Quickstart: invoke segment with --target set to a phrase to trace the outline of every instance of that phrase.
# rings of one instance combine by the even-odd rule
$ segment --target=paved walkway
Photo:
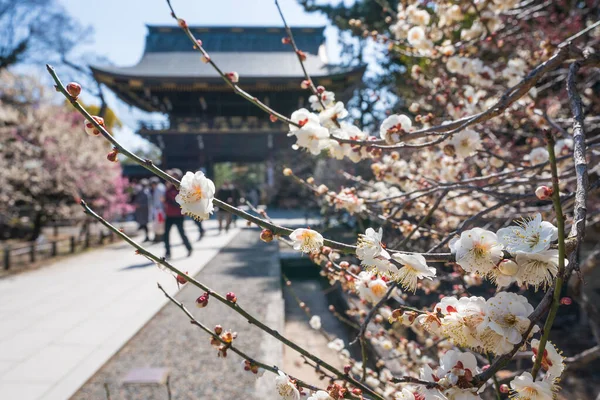
[[[217,358],[217,350],[211,346],[209,336],[197,327],[189,323],[189,319],[174,305],[169,303],[165,306],[92,377],[70,400],[106,399],[104,384],[109,386],[111,400],[163,400],[167,398],[165,386],[133,385],[122,386],[121,381],[131,368],[162,367],[170,369],[170,383],[173,400],[191,400],[210,399],[271,400],[280,399],[274,389],[274,375],[268,372],[258,381],[253,374],[242,370],[242,359],[231,351],[226,358]],[[232,291],[237,295],[239,305],[274,329],[283,331],[284,313],[277,243],[264,243],[259,240],[259,229],[244,229],[208,263],[196,277],[220,293]],[[283,344],[247,322],[243,317],[213,299],[202,309],[193,306],[201,291],[192,285],[186,285],[176,296],[199,321],[211,328],[218,324],[239,333],[233,344],[249,355],[268,364],[282,366]]]
[[[157,290],[156,283],[160,282],[171,294],[178,290],[174,278],[134,252],[127,244],[120,242],[110,246],[75,256],[58,264],[0,280],[0,391],[0,400],[66,400],[169,301]],[[207,232],[202,242],[193,242],[194,255],[186,259],[187,253],[174,229],[171,233],[173,245],[173,261],[183,270],[195,275],[241,230],[233,229],[227,234],[217,235],[216,221],[205,221]],[[197,239],[198,232],[194,222],[188,221],[185,227],[191,240]],[[165,253],[162,243],[147,247],[159,255]]]

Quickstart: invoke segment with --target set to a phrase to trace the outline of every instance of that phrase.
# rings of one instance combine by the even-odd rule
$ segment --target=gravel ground
[[[217,351],[210,345],[208,335],[193,326],[179,308],[170,302],[90,379],[71,399],[76,400],[107,399],[103,385],[108,384],[111,400],[159,400],[167,399],[166,388],[139,385],[123,387],[120,383],[130,369],[144,367],[166,367],[171,369],[172,400],[197,399],[274,399],[273,375],[268,373],[257,381],[251,373],[243,371],[240,358],[231,352],[226,359],[217,357]],[[276,243],[266,244],[259,240],[259,231],[255,229],[245,229],[226,247],[197,275],[198,279],[220,293],[232,291],[236,294],[239,304],[261,320],[279,331],[283,331],[284,317],[283,301],[281,294],[279,262]],[[267,363],[282,365],[282,348],[281,344],[246,322],[243,318],[215,300],[210,301],[208,307],[201,309],[194,307],[194,301],[201,293],[198,289],[188,284],[176,297],[187,306],[198,320],[211,327],[217,324],[240,333],[234,344],[250,356]],[[163,295],[157,288],[157,296]]]

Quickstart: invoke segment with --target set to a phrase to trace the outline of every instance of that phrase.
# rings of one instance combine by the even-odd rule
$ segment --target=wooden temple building
[[[288,128],[281,122],[272,123],[265,112],[233,92],[210,65],[202,62],[200,53],[195,50],[183,31],[178,26],[148,26],[144,55],[136,66],[127,67],[91,66],[92,71],[96,80],[112,90],[123,101],[144,111],[162,113],[167,117],[164,123],[140,122],[137,133],[158,146],[162,150],[162,168],[180,168],[183,172],[203,169],[212,177],[214,164],[221,162],[265,162],[272,167],[273,157],[283,149],[289,149],[295,138],[287,137]],[[309,91],[299,88],[304,75],[292,47],[281,42],[286,30],[278,27],[198,27],[190,28],[223,72],[238,72],[240,76],[239,86],[279,112],[287,116],[300,107],[308,107]],[[292,29],[298,47],[308,55],[304,65],[315,83],[335,92],[338,99],[346,102],[361,81],[364,67],[342,67],[328,64],[325,54],[324,27],[298,27]]]

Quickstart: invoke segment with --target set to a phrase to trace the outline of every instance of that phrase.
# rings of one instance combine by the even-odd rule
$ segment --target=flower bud
[[[349,262],[345,261],[343,261],[339,263],[339,267],[343,269],[347,269],[349,266]]]
[[[207,54],[203,55],[202,55],[201,59],[203,63],[209,63],[211,59]]]
[[[236,83],[239,82],[239,75],[238,73],[234,71],[235,72],[229,72],[225,73],[225,75],[232,83]]]
[[[345,365],[344,368],[344,373],[347,374],[350,372],[352,367],[349,365]]]
[[[116,162],[118,161],[117,157],[119,152],[117,148],[113,148],[111,152],[108,153],[107,158],[108,160],[112,162]]]
[[[324,92],[325,91],[325,87],[320,85],[321,86],[317,86],[316,90],[318,94],[319,93],[320,94]]]
[[[310,87],[310,83],[309,80],[303,80],[300,85],[302,89],[308,89]]]
[[[322,184],[317,187],[317,193],[318,195],[322,195],[328,192],[328,187],[326,185]]]
[[[188,27],[188,26],[185,20],[180,18],[177,19],[178,24],[181,28],[185,28],[184,29]]]
[[[352,393],[357,396],[361,396],[362,394],[362,390],[358,388],[354,388],[353,390],[352,388]]]
[[[85,120],[84,123],[85,130],[88,135],[92,136],[96,136],[100,135],[100,132],[93,124],[87,120]],[[103,127],[105,127],[103,118],[96,116],[91,117],[95,120],[97,124]]]
[[[282,43],[282,44],[286,45],[291,43],[291,41],[290,37],[289,37],[285,36],[287,37],[282,37],[281,41]]]
[[[238,302],[237,301],[237,298],[233,292],[228,292],[226,295],[226,299],[231,302],[234,303]]]
[[[198,47],[202,47],[203,43],[202,40],[198,39],[196,41]]]
[[[217,335],[221,335],[221,334],[223,331],[223,327],[220,325],[216,325],[214,329],[214,331]]]
[[[539,186],[535,191],[535,193],[536,197],[540,200],[548,200],[553,194],[553,188],[552,188],[545,186]]]
[[[178,274],[176,277],[176,281],[181,285],[182,285],[188,282],[187,281],[183,276]],[[189,272],[184,273],[187,275],[188,273]]]
[[[270,118],[270,121],[274,123],[275,121],[276,123],[278,119],[277,116],[276,116],[272,114],[271,114],[269,118]]]
[[[327,255],[328,255],[332,252],[332,248],[328,246],[323,246],[321,249],[322,254]]]
[[[456,151],[455,152],[455,148],[453,145],[447,144],[449,145],[444,146],[443,151],[445,155],[452,157],[455,155]]]
[[[413,113],[417,113],[419,111],[420,105],[417,103],[414,102],[410,105],[409,110],[409,111]]]
[[[207,306],[208,304],[209,297],[209,293],[207,292],[206,291],[203,295],[199,296],[196,300],[196,306],[199,308],[203,308]]]
[[[560,304],[563,305],[571,305],[572,303],[572,299],[569,297],[564,297],[560,299]]]
[[[273,233],[271,230],[267,229],[263,229],[261,232],[260,237],[261,240],[267,243],[271,242],[273,239]]]
[[[506,384],[501,384],[499,390],[500,392],[505,394],[509,392],[509,386]]]
[[[77,98],[81,92],[81,87],[79,84],[75,82],[70,82],[66,87],[66,89],[70,96],[74,98],[72,99],[77,99]]]
[[[513,276],[517,274],[519,267],[517,263],[512,260],[507,259],[503,259],[498,266],[498,268],[502,274],[509,276]]]
[[[303,51],[299,50],[297,50],[296,53],[301,61],[305,61],[307,57],[305,53]]]
[[[307,183],[312,185],[312,183],[313,185],[315,181],[313,177],[308,177],[306,180]]]
[[[293,171],[289,168],[284,168],[283,173],[284,176],[291,176],[293,173]]]

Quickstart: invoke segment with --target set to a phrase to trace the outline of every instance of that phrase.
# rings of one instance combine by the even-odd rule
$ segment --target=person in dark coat
[[[134,213],[135,220],[138,224],[138,230],[142,230],[144,232],[145,236],[144,242],[150,241],[149,236],[148,224],[150,220],[151,206],[151,195],[148,188],[148,182],[146,179],[142,179],[139,184],[136,185],[134,198],[135,215]]]
[[[171,258],[170,236],[170,232],[172,225],[176,226],[182,239],[184,245],[188,251],[188,257],[191,256],[193,250],[184,230],[184,215],[182,215],[180,206],[176,199],[178,192],[177,188],[171,183],[167,182],[167,186],[165,196],[165,213],[166,213],[164,238],[165,248],[165,258],[167,259]],[[177,179],[181,179],[182,175],[181,171],[177,169],[173,169],[167,172]]]

